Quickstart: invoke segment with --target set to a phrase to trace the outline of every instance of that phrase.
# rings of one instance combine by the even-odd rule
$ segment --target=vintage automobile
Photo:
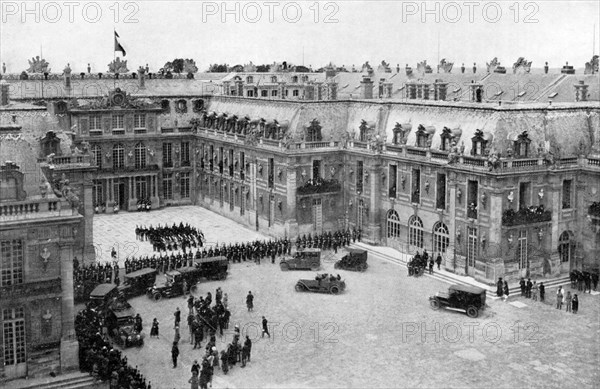
[[[474,318],[478,317],[480,312],[486,308],[486,290],[475,286],[455,284],[449,287],[447,293],[443,292],[439,292],[434,296],[430,296],[429,300],[431,308],[435,310],[443,308],[465,312],[469,317]]]
[[[90,308],[100,309],[104,309],[108,307],[113,301],[123,297],[120,293],[119,290],[115,284],[105,283],[97,285],[90,293],[89,298],[89,304]]]
[[[134,317],[135,313],[132,308],[127,308],[123,309],[109,309],[106,315],[106,321],[110,337],[117,344],[125,348],[133,346],[137,346],[140,347],[144,345],[144,334],[136,332],[134,323],[135,323]]]
[[[283,258],[280,262],[280,267],[282,271],[295,270],[316,270],[320,268],[321,262],[321,250],[316,248],[308,248],[297,251],[292,257]]]
[[[194,267],[183,267],[177,270],[170,271],[166,273],[166,281],[163,283],[156,283],[146,291],[147,296],[157,301],[165,297],[175,297],[180,296],[190,290],[195,292],[197,283],[203,278],[211,280],[222,280],[227,277],[228,261],[224,256],[210,258],[196,259]]]
[[[215,257],[203,258],[193,260],[196,267],[202,270],[202,277],[211,280],[224,280],[227,276],[228,269],[229,263],[227,258],[223,256],[219,256]]]
[[[157,271],[151,268],[144,268],[124,275],[124,283],[117,288],[121,291],[126,298],[133,297],[145,294],[149,287],[153,286],[155,282]]]
[[[335,269],[339,269],[357,271],[364,272],[368,268],[367,259],[367,251],[360,249],[347,249],[348,253],[340,260],[335,263],[334,266]]]
[[[346,285],[339,275],[335,276],[325,273],[323,274],[319,274],[313,279],[301,279],[297,282],[295,287],[296,291],[301,292],[309,292],[324,293],[337,294],[345,290]]]

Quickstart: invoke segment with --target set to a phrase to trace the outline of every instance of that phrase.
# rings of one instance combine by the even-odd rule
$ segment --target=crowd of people
[[[151,225],[147,227],[141,226],[136,226],[135,231],[136,235],[136,239],[143,241],[149,241],[152,245],[154,251],[162,252],[163,251],[175,251],[180,248],[185,252],[186,249],[192,247],[202,247],[204,240],[204,236],[202,232],[195,227],[181,223],[170,226],[160,226],[154,227]]]
[[[598,273],[592,273],[585,271],[574,270],[570,272],[571,287],[574,289],[577,288],[578,291],[585,293],[591,293],[591,290],[597,291],[599,277]]]
[[[141,373],[137,367],[133,368],[127,363],[127,358],[123,356],[119,350],[113,348],[106,334],[102,334],[103,321],[104,319],[98,311],[90,308],[86,308],[78,313],[75,319],[75,328],[77,337],[79,344],[79,355],[80,369],[93,375],[95,379],[103,381],[109,381],[111,389],[129,388],[130,389],[151,389],[151,384]]]

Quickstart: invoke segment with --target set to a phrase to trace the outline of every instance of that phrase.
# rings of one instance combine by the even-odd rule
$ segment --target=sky
[[[61,73],[68,62],[75,73],[85,71],[89,62],[93,72],[105,72],[114,55],[113,29],[119,33],[130,71],[148,63],[152,72],[175,58],[193,58],[202,72],[212,63],[243,64],[251,61],[255,64],[282,62],[310,65],[315,69],[332,62],[338,66],[360,67],[365,61],[377,66],[383,59],[394,67],[398,64],[414,66],[423,59],[434,65],[442,58],[459,65],[472,66],[473,61],[482,67],[495,56],[508,69],[521,56],[541,68],[547,60],[555,69],[568,62],[579,69],[600,51],[600,1],[594,1],[377,1],[178,1],[0,1],[0,62],[5,62],[8,73],[19,73],[28,67],[28,59],[41,54],[48,61],[53,72]]]

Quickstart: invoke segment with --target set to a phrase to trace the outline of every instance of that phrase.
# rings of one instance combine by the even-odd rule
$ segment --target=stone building
[[[377,73],[372,71],[368,74],[342,72],[318,75],[336,85],[336,99],[283,98],[281,93],[261,99],[242,92],[250,85],[260,84],[270,91],[276,80],[256,81],[257,73],[231,73],[220,78],[198,76],[194,79],[147,79],[141,71],[135,80],[49,80],[42,88],[36,80],[14,83],[14,102],[37,102],[62,131],[72,130],[74,144],[86,143],[96,171],[92,174],[90,194],[83,199],[86,216],[98,203],[106,203],[105,212],[111,212],[116,202],[122,210],[134,210],[138,200],[149,197],[154,207],[183,204],[201,205],[239,222],[274,235],[295,235],[341,228],[360,228],[368,242],[395,247],[408,254],[427,249],[432,255],[442,254],[445,269],[492,283],[500,276],[513,280],[526,275],[560,275],[574,268],[594,268],[598,266],[600,161],[599,84],[597,75],[530,73],[517,74]],[[295,73],[261,73],[259,77],[280,77],[294,79]],[[241,91],[231,81],[241,81]]]
[[[0,383],[5,380],[20,377],[46,376],[51,373],[58,374],[78,369],[78,345],[74,330],[73,281],[73,260],[76,254],[76,240],[83,215],[79,214],[75,196],[69,186],[64,184],[59,189],[52,186],[46,179],[41,165],[31,153],[31,147],[21,136],[17,126],[0,126],[0,155],[8,160],[0,166],[0,325]]]

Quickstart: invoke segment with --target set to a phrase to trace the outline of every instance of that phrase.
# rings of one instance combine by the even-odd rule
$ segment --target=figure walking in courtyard
[[[173,368],[176,368],[177,366],[177,359],[179,355],[179,351],[178,347],[177,342],[173,342],[172,350],[171,352],[172,356]]]
[[[253,296],[251,291],[249,291],[249,292],[246,299],[247,309],[248,307],[248,312],[254,311],[253,310],[253,304],[254,296]]]
[[[150,338],[151,337],[157,336],[155,337],[159,338],[159,323],[156,317],[155,319],[154,317],[153,321],[150,334]]]
[[[508,301],[507,300],[509,296],[509,289],[508,282],[506,281],[504,281],[503,289],[504,301]]]
[[[574,294],[572,301],[572,311],[575,315],[577,313],[579,306],[578,294]]]
[[[539,286],[540,300],[542,302],[546,301],[545,300],[545,287],[542,281]]]
[[[571,292],[569,291],[567,291],[565,298],[566,312],[571,312],[572,310],[572,299]]]
[[[268,330],[268,320],[264,317],[266,316],[262,316],[262,326],[263,330],[262,331],[262,336],[260,337],[264,337],[265,333],[270,339],[270,334]]]
[[[497,297],[502,297],[503,295],[503,286],[504,286],[501,276],[498,280],[497,285]]]
[[[438,270],[440,270],[440,268],[442,261],[442,257],[440,253],[438,253],[438,255],[436,259],[436,262]]]

